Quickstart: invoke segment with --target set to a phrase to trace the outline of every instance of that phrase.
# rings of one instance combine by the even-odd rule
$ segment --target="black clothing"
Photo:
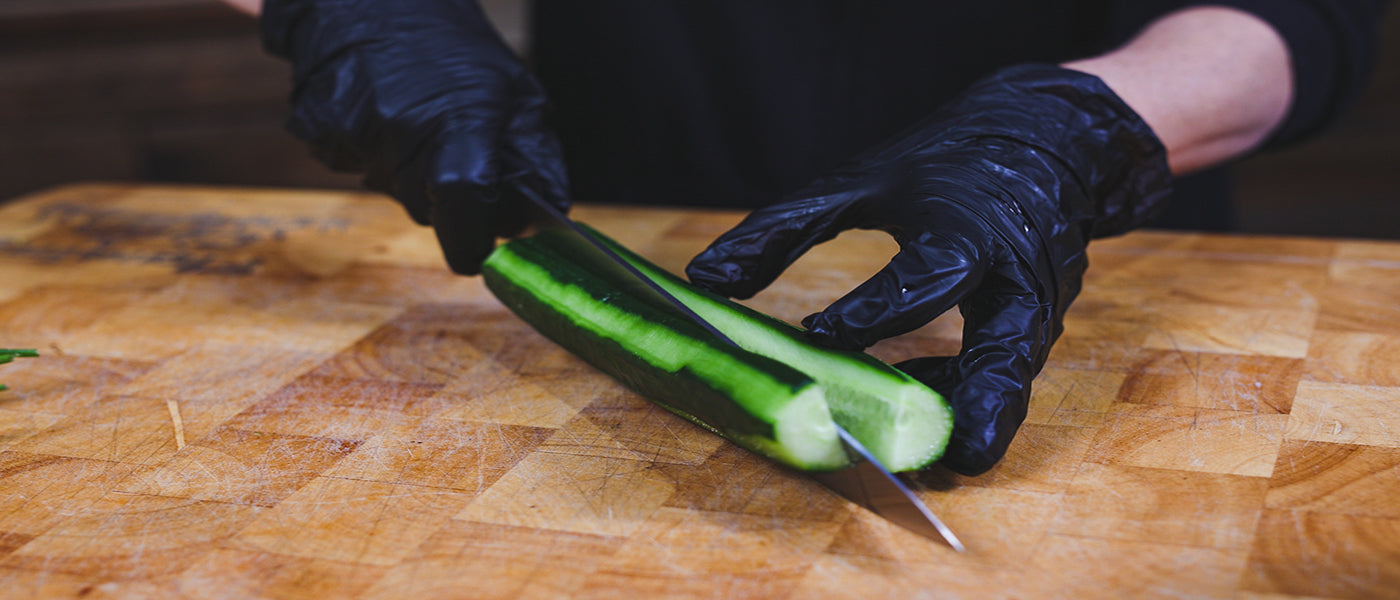
[[[1004,66],[1022,63],[1056,63],[1105,52],[1127,41],[1151,20],[1192,2],[1161,0],[1032,0],[965,2],[841,0],[536,0],[532,60],[554,106],[554,124],[564,145],[575,199],[580,202],[665,204],[753,208],[769,205],[922,118],[976,80]],[[1298,98],[1270,145],[1286,144],[1316,131],[1359,94],[1374,56],[1375,24],[1386,3],[1381,0],[1236,0],[1214,3],[1237,6],[1270,21],[1284,36],[1293,55]],[[1158,225],[1207,229],[1226,229],[1232,220],[1225,177],[1216,171],[1178,181],[1179,193]]]

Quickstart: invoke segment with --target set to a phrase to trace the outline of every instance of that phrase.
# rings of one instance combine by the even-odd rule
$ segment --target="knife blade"
[[[845,429],[836,424],[837,432],[850,463],[847,467],[833,471],[805,473],[835,493],[897,525],[924,537],[944,541],[960,553],[966,549],[959,539],[897,476],[892,473]],[[626,287],[626,292],[649,298],[659,306],[664,306],[696,324],[722,341],[737,347],[737,343],[641,272],[588,231],[536,194],[521,194],[529,199],[533,213],[533,223],[536,227],[559,230],[575,242],[572,249],[604,260],[593,261],[615,271],[611,275]]]

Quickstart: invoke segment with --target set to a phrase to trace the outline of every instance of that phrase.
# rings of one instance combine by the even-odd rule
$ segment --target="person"
[[[366,187],[394,196],[416,222],[433,227],[452,270],[473,275],[497,240],[525,227],[524,197],[535,196],[566,210],[571,202],[652,203],[747,207],[753,212],[691,261],[686,273],[695,284],[740,299],[763,289],[806,250],[848,228],[884,229],[899,242],[900,252],[872,278],[802,322],[815,342],[855,350],[912,330],[956,307],[965,319],[959,355],[915,358],[896,365],[943,393],[955,411],[955,431],[942,463],[959,474],[980,475],[1001,460],[1026,414],[1032,382],[1062,330],[1064,313],[1081,288],[1088,242],[1172,218],[1196,228],[1228,227],[1228,204],[1193,177],[1261,150],[1297,142],[1322,128],[1360,93],[1375,53],[1375,24],[1388,3],[1380,0],[1236,0],[1208,3],[1155,0],[1008,1],[971,3],[772,0],[642,1],[536,0],[531,70],[507,46],[472,0],[226,0],[258,15],[266,50],[291,62],[294,84],[289,127],[331,168],[364,172]]]

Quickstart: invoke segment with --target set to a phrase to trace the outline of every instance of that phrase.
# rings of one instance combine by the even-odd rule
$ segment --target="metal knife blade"
[[[960,553],[966,549],[956,535],[900,480],[843,428],[837,424],[836,428],[851,465],[835,471],[805,473],[839,495],[912,532],[936,540],[942,539]],[[585,229],[536,194],[524,194],[530,201],[535,213],[533,222],[536,227],[562,230],[576,242],[571,249],[603,259],[592,262],[615,269],[614,274],[616,281],[625,282],[627,292],[651,298],[660,306],[666,306],[730,345],[739,346],[734,341],[646,276]]]
[[[830,489],[891,522],[919,535],[935,540],[942,539],[958,552],[966,551],[960,540],[898,477],[891,473],[852,436],[838,425],[837,430],[852,464],[842,470],[806,473]]]

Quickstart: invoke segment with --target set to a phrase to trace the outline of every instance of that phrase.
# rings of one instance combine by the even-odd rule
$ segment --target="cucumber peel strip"
[[[803,340],[801,329],[743,305],[692,286],[596,231],[592,232],[634,266],[742,347],[735,350],[704,330],[656,308],[648,314],[643,301],[617,302],[609,284],[589,280],[588,269],[566,253],[549,253],[551,232],[546,231],[500,245],[483,266],[487,286],[527,321],[567,348],[640,392],[645,397],[756,453],[803,470],[826,470],[846,465],[831,421],[845,428],[893,472],[923,469],[941,456],[952,430],[952,411],[941,397],[919,381],[868,354],[825,349]],[[765,432],[734,426],[733,411],[686,409],[664,385],[638,386],[628,367],[620,368],[598,348],[603,338],[673,378],[696,377],[771,429]],[[547,303],[573,327],[588,332],[583,348],[556,324],[540,324],[539,310],[524,306],[518,290],[505,289],[512,286],[532,286],[524,303]],[[794,368],[804,381],[783,392],[774,381],[792,381]]]
[[[570,281],[542,265],[564,260],[524,240],[516,240],[497,248],[482,267],[487,286],[504,304],[546,336],[659,405],[747,449],[781,463],[803,470],[825,470],[843,467],[847,464],[821,389],[811,379],[774,361],[756,361],[746,352],[712,341],[707,347],[697,326],[693,332],[618,298],[606,300],[593,293],[600,286]],[[578,270],[578,266],[562,263],[569,269]]]

